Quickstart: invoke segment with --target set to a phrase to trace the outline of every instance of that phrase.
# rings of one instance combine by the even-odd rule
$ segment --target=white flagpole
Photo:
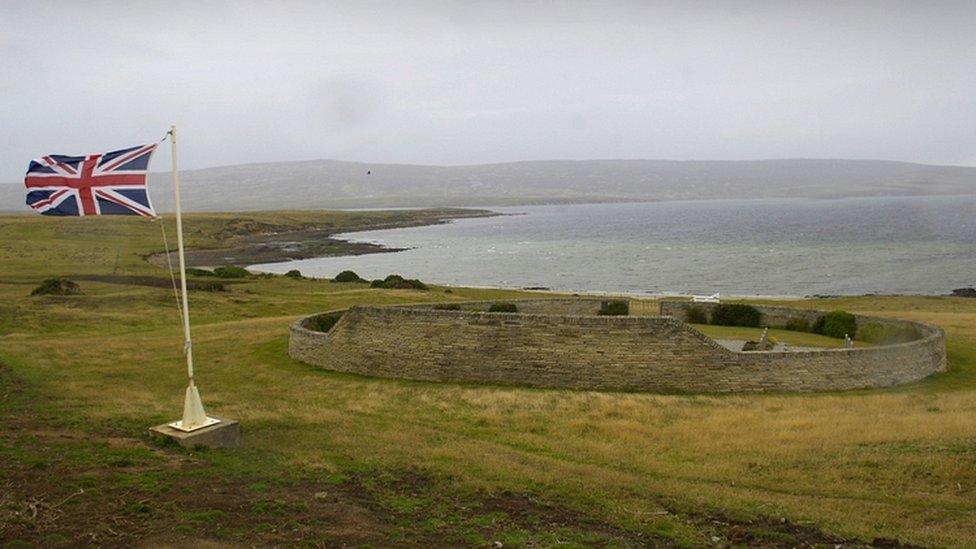
[[[175,428],[188,431],[216,423],[217,421],[207,417],[205,412],[197,389],[194,383],[194,375],[186,277],[181,207],[179,174],[177,165],[176,134],[176,127],[172,124],[169,135],[172,149],[171,159],[172,163],[172,171],[175,199],[177,234],[182,302],[184,344],[189,382],[186,392],[182,420],[171,424]]]

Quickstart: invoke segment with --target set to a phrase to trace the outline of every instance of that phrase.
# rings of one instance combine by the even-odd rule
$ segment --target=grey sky
[[[171,121],[181,126],[183,169],[257,161],[327,158],[364,161],[451,164],[558,158],[749,159],[795,157],[870,158],[976,166],[976,2],[719,2],[310,2],[0,2],[0,181],[19,181],[30,157],[49,152],[82,153],[160,138]]]

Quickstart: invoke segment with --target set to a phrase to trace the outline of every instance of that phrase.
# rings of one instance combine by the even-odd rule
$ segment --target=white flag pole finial
[[[194,381],[193,361],[188,302],[182,220],[179,175],[177,164],[176,135],[176,126],[172,125],[169,134],[171,145],[172,174],[174,189],[180,276],[180,280],[182,304],[182,318],[184,337],[184,344],[189,382],[186,390],[183,414],[181,420],[169,425],[181,431],[191,431],[218,423],[217,419],[207,417]]]

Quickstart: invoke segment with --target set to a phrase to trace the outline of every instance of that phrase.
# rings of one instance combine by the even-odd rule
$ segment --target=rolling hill
[[[458,166],[437,166],[398,164],[377,164],[324,160],[247,164],[182,171],[186,209],[193,211],[445,206],[479,206],[577,202],[737,198],[895,196],[976,194],[976,167],[926,165],[891,161],[815,159],[786,159],[747,161],[591,160],[549,160]],[[168,172],[151,175],[152,195],[158,210],[167,211],[173,206]],[[24,211],[20,183],[0,184],[0,210]]]

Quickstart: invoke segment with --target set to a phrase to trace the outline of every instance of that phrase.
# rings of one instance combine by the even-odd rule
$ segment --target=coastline
[[[397,211],[399,216],[391,221],[377,222],[367,216],[357,218],[345,225],[321,224],[310,224],[297,229],[289,228],[282,230],[255,230],[250,227],[243,227],[236,233],[225,235],[227,245],[217,248],[191,248],[186,250],[186,259],[188,267],[207,268],[226,265],[248,267],[252,265],[274,263],[322,257],[353,256],[376,253],[389,253],[401,251],[407,248],[394,248],[372,243],[351,241],[336,237],[339,235],[358,232],[446,224],[456,219],[492,217],[506,214],[483,209],[453,208],[435,208]],[[155,253],[146,257],[147,262],[159,266],[165,266],[165,253]]]
[[[253,270],[281,274],[296,268],[311,278],[326,278],[348,268],[368,278],[379,278],[393,272],[432,284],[491,289],[552,290],[557,292],[644,297],[722,293],[732,299],[811,299],[846,296],[947,295],[974,286],[966,263],[972,261],[972,250],[962,244],[971,231],[964,224],[946,222],[962,215],[970,202],[961,206],[921,200],[910,203],[844,204],[837,214],[846,221],[837,228],[821,229],[820,214],[835,207],[807,201],[793,207],[764,204],[731,208],[727,205],[657,207],[596,205],[561,208],[520,209],[529,219],[470,221],[452,227],[344,235],[354,242],[408,248],[410,253],[385,256],[337,257],[249,265]],[[917,227],[906,221],[885,229],[888,217],[898,213],[933,232],[924,238],[916,237]],[[742,222],[755,210],[769,220],[757,225]],[[749,234],[729,234],[729,227],[753,227]],[[932,212],[944,213],[934,220]]]
[[[623,297],[635,299],[645,299],[654,301],[664,299],[690,299],[698,294],[675,291],[654,292],[650,291],[641,292],[627,291],[565,289],[537,286],[526,287],[461,283],[446,283],[424,280],[428,284],[445,288],[487,290],[513,291],[547,295],[599,297]],[[966,297],[947,293],[887,293],[872,291],[863,293],[837,294],[751,294],[739,293],[721,294],[721,299],[737,301],[744,300],[785,301],[881,297],[889,298],[904,297]],[[272,274],[282,274],[282,271],[272,271],[256,268],[266,264],[254,264],[245,266],[249,271]],[[328,281],[332,279],[327,276],[302,275],[306,278]],[[381,251],[376,253],[402,251],[406,249],[386,248],[376,245]],[[347,256],[362,255],[349,253],[337,256]]]

